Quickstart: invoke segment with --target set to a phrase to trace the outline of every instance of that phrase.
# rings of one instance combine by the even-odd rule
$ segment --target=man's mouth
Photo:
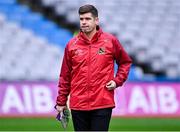
[[[88,28],[88,26],[82,26],[82,28]]]

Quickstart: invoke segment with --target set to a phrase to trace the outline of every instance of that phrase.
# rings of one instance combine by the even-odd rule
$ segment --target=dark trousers
[[[100,109],[88,111],[71,110],[72,118],[75,132],[76,131],[108,131],[112,112],[112,108],[103,108],[105,109]]]

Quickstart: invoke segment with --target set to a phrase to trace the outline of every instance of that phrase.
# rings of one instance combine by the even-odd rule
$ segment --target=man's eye
[[[86,18],[86,20],[91,20],[91,18]]]

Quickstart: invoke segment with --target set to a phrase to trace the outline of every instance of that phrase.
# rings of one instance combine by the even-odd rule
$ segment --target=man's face
[[[96,25],[98,25],[98,17],[93,17],[91,13],[87,13],[80,15],[80,27],[82,31],[82,32],[87,33],[89,33],[95,30],[96,30]]]

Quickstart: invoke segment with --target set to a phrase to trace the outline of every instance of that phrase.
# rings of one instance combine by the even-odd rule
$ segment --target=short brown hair
[[[87,4],[85,5],[84,5],[80,7],[78,13],[79,11],[79,15],[81,15],[85,13],[91,13],[94,17],[98,17],[98,11],[93,5]]]

